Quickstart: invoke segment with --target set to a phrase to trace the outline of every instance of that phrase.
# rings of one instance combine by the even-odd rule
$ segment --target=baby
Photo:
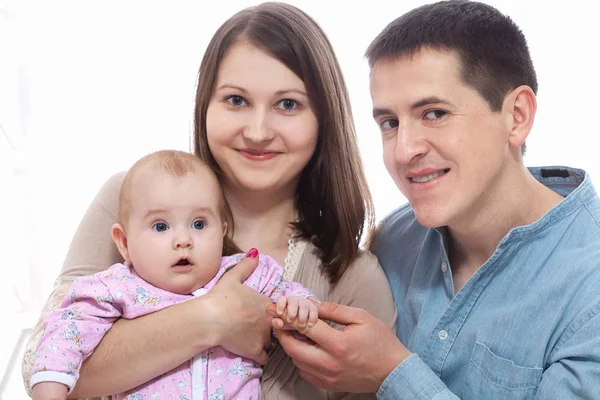
[[[81,364],[92,352],[117,318],[132,319],[206,294],[230,268],[240,261],[244,254],[221,257],[227,230],[227,206],[216,177],[210,168],[194,155],[184,152],[167,150],[153,153],[139,160],[128,172],[122,185],[119,201],[119,222],[112,227],[112,237],[125,261],[95,275],[81,277],[74,282],[60,308],[48,314],[44,322],[44,333],[36,351],[36,358],[30,383],[34,400],[64,399],[76,384]],[[124,393],[113,395],[113,399],[160,399],[164,398],[191,399],[260,399],[260,377],[263,371],[257,363],[230,353],[218,346],[204,351],[193,359],[145,384]],[[245,284],[266,295],[289,315],[296,315],[301,325],[313,325],[318,318],[316,306],[307,299],[312,293],[298,283],[283,281],[283,268],[269,256],[261,255],[257,269],[246,280]]]

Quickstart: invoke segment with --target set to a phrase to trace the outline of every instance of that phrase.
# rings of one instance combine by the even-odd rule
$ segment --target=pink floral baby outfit
[[[222,257],[220,269],[214,278],[202,288],[189,295],[174,294],[153,286],[138,276],[133,268],[125,264],[116,264],[104,271],[91,276],[85,276],[75,280],[60,308],[48,314],[44,321],[44,333],[37,348],[30,386],[40,382],[49,381],[64,383],[71,392],[78,378],[81,364],[89,356],[117,318],[131,319],[160,310],[205,294],[216,284],[226,271],[239,262],[244,254]],[[124,393],[113,395],[113,399],[153,400],[157,399],[196,400],[204,399],[211,400],[235,399],[242,400],[259,400],[262,370],[258,364],[228,352],[219,346],[204,351],[193,359],[143,385]],[[296,283],[283,280],[283,268],[271,257],[260,254],[258,268],[245,280],[246,285],[267,296],[274,302],[280,296],[314,296],[309,290]]]

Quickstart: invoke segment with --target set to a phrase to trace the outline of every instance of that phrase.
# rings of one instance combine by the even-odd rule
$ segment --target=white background
[[[257,1],[153,1],[143,0],[0,1],[0,223],[0,252],[3,277],[0,285],[5,322],[0,349],[0,371],[5,387],[0,397],[14,399],[26,398],[20,380],[20,357],[16,365],[8,364],[21,330],[33,324],[59,270],[76,226],[99,187],[111,174],[128,168],[138,157],[163,147],[188,150],[196,74],[205,48],[217,27],[236,11]],[[529,0],[489,0],[491,4],[513,17],[528,39],[539,82],[537,121],[528,141],[527,165],[569,165],[586,169],[600,185],[600,166],[595,157],[599,133],[598,96],[600,89],[598,50],[599,33],[596,2],[579,0],[553,3]],[[322,26],[336,51],[349,89],[363,158],[376,207],[378,220],[405,201],[383,168],[379,132],[371,117],[367,62],[362,56],[369,43],[393,18],[424,2],[407,0],[388,2],[371,0],[353,4],[347,1],[290,1],[303,9]]]

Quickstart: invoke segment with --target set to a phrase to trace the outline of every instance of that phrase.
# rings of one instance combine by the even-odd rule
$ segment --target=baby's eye
[[[162,222],[156,222],[152,227],[155,231],[159,232],[163,232],[167,230],[168,230],[168,226],[166,223]]]
[[[192,225],[193,228],[199,230],[204,229],[206,224],[205,221],[198,219],[200,220],[195,220]]]

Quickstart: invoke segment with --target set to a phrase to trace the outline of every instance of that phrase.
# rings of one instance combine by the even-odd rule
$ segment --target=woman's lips
[[[281,154],[276,152],[262,151],[254,151],[245,149],[243,150],[239,150],[240,154],[244,156],[246,158],[253,161],[265,161],[270,160],[274,158],[278,155]]]

